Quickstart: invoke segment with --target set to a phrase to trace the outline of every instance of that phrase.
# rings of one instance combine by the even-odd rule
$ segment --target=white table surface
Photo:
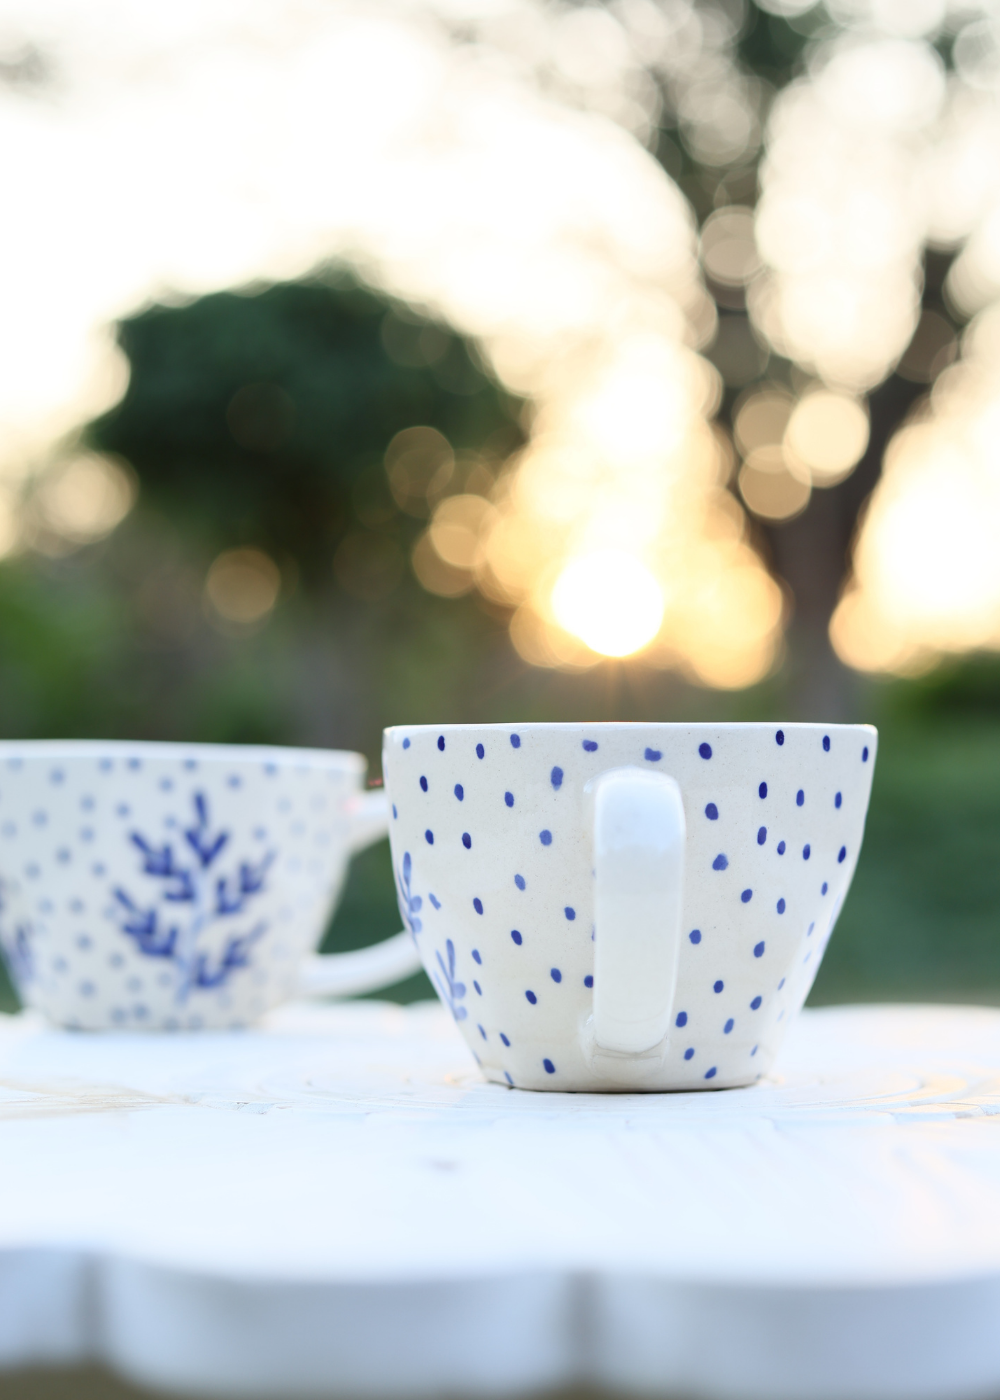
[[[846,1008],[803,1013],[772,1076],[751,1089],[678,1095],[567,1095],[513,1091],[483,1083],[449,1019],[435,1003],[406,1008],[371,1003],[286,1007],[257,1032],[166,1037],[59,1033],[29,1016],[0,1018],[0,1367],[101,1360],[137,1382],[197,1394],[309,1396],[508,1395],[579,1383],[621,1392],[799,1400],[999,1396],[1000,1370],[1000,1011],[964,1008]]]

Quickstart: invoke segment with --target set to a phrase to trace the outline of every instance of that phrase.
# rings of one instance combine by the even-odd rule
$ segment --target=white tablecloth
[[[783,1400],[1000,1395],[1000,1011],[939,1008],[845,1008],[803,1014],[771,1079],[743,1091],[654,1096],[528,1094],[485,1084],[441,1008],[356,1004],[286,1007],[257,1032],[166,1037],[58,1033],[29,1016],[0,1018],[0,1367],[102,1360],[133,1380],[179,1392],[295,1396],[506,1395],[580,1383],[621,1391]]]

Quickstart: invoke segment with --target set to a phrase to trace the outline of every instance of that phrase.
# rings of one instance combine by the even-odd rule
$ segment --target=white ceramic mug
[[[870,791],[878,735],[870,726],[795,724],[528,724],[509,726],[399,726],[384,732],[383,771],[392,808],[390,836],[400,907],[429,973],[488,1079],[514,1086],[555,1090],[701,1089],[748,1085],[766,1071],[810,987],[857,863]]]
[[[150,743],[42,741],[0,743],[0,946],[22,1001],[72,1028],[194,1029],[245,1025],[292,995],[350,994],[391,984],[420,967],[406,932],[359,952],[321,956],[314,953],[339,894],[350,855],[386,834],[387,806],[384,792],[363,792],[364,758],[345,751]]]

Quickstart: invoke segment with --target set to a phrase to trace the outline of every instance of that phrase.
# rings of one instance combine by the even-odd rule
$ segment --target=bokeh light
[[[869,435],[868,416],[862,404],[849,395],[816,388],[800,398],[790,415],[783,439],[786,460],[793,474],[817,486],[831,486],[844,478],[854,469],[867,447]]]
[[[223,552],[212,563],[205,581],[205,604],[210,620],[222,623],[224,628],[249,629],[260,625],[276,604],[281,586],[281,573],[272,559],[258,549],[236,549]]]
[[[785,521],[801,513],[807,507],[811,494],[810,480],[790,471],[787,458],[779,445],[757,447],[747,457],[739,472],[738,482],[741,495],[755,515],[769,521]]]
[[[44,548],[61,552],[64,548],[90,543],[102,538],[115,528],[131,509],[137,496],[137,486],[133,472],[127,463],[110,455],[87,452],[56,461],[34,484],[29,499],[36,540]]]

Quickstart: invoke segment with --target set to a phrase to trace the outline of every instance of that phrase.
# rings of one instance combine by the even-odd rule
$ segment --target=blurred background
[[[556,719],[862,719],[883,732],[864,857],[812,999],[1000,999],[1000,66],[1000,11],[991,0],[300,0],[176,0],[164,7],[119,0],[0,0],[0,126],[6,162],[0,264],[0,734],[329,745],[363,750],[377,778],[381,727],[396,722]],[[326,946],[353,948],[398,928],[387,848],[360,857]],[[421,976],[396,990],[402,1000],[430,993]]]

